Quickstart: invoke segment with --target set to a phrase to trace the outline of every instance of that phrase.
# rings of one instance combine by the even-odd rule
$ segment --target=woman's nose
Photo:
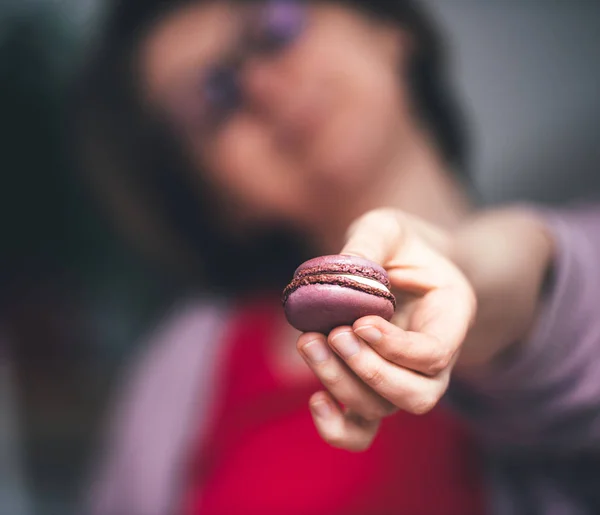
[[[285,104],[285,100],[292,92],[289,85],[286,80],[285,75],[271,59],[267,59],[254,58],[248,60],[242,67],[240,71],[240,83],[245,100],[248,109],[262,116],[271,117]]]

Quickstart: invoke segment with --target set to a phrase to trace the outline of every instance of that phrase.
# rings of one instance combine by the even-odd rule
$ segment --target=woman
[[[148,250],[198,275],[202,300],[189,302],[167,321],[133,375],[117,416],[112,446],[94,493],[93,512],[105,514],[224,513],[349,513],[472,514],[484,512],[479,456],[466,429],[446,412],[437,408],[421,418],[408,414],[429,411],[432,403],[419,401],[383,424],[380,435],[368,452],[353,455],[327,445],[318,436],[306,405],[320,384],[295,351],[296,334],[284,321],[278,294],[304,256],[338,252],[350,221],[369,210],[390,204],[449,229],[455,227],[470,210],[464,190],[465,148],[457,113],[446,79],[443,50],[434,26],[414,2],[309,2],[283,1],[243,3],[208,1],[132,2],[118,1],[109,11],[106,31],[82,88],[80,120],[88,162],[97,186],[107,195],[118,218]],[[372,421],[356,414],[352,423],[368,426]],[[313,416],[318,423],[318,397],[312,399]]]

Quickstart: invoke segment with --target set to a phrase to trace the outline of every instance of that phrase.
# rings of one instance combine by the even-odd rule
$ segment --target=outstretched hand
[[[333,446],[358,451],[368,448],[376,435],[381,419],[399,410],[422,415],[431,410],[443,396],[448,386],[451,372],[476,312],[475,296],[468,282],[459,270],[445,255],[449,239],[443,232],[415,218],[393,209],[381,209],[365,214],[353,224],[348,234],[347,242],[341,253],[363,257],[382,265],[387,271],[399,305],[390,323],[374,315],[357,320],[352,327],[338,327],[327,336],[316,333],[303,333],[297,341],[298,350],[327,390],[312,395],[310,406],[315,424],[322,438]]]

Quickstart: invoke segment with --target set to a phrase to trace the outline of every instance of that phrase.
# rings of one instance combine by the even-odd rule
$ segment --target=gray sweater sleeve
[[[454,381],[449,396],[451,402],[465,414],[484,441],[493,446],[536,448],[555,452],[600,448],[600,207],[565,212],[543,213],[554,236],[557,251],[551,287],[546,295],[532,336],[514,354],[479,376],[466,382]]]

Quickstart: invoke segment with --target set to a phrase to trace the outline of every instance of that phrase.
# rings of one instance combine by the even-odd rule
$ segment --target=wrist
[[[535,322],[542,297],[547,288],[551,287],[551,273],[555,252],[553,237],[542,217],[534,212],[511,208],[483,214],[465,224],[454,236],[450,254],[472,285],[478,301],[478,313],[474,324],[466,339],[458,366],[472,368],[484,367],[509,352],[518,351],[519,345],[524,345]]]

